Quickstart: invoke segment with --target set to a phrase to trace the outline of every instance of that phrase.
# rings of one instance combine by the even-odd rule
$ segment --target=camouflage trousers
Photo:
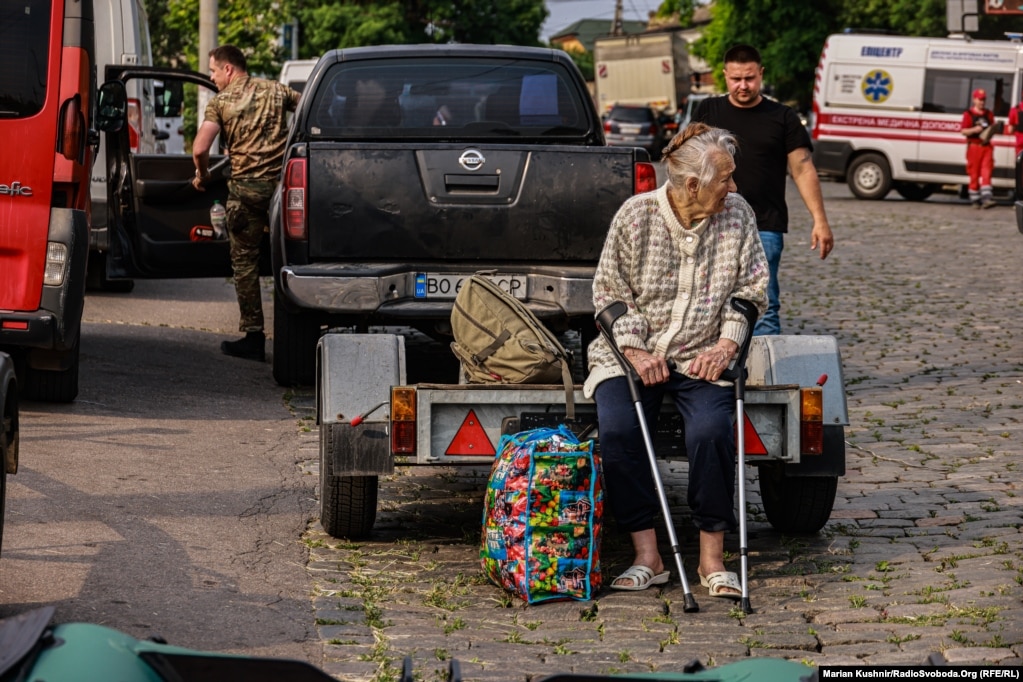
[[[237,298],[240,311],[240,332],[263,332],[264,322],[259,277],[260,250],[264,234],[268,229],[268,213],[270,200],[277,184],[275,180],[233,179],[228,181],[229,192],[226,206],[227,222],[230,244],[230,255]]]

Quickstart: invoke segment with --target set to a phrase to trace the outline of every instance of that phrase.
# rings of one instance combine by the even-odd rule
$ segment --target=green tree
[[[829,33],[835,30],[836,6],[838,0],[780,0],[717,0],[712,10],[712,21],[703,32],[702,38],[693,46],[694,53],[706,60],[715,74],[719,87],[724,88],[722,72],[724,54],[731,46],[742,43],[754,45],[761,53],[765,70],[765,82],[770,88],[771,94],[782,101],[795,101],[800,109],[809,106],[815,69],[824,40]]]
[[[948,34],[946,23],[946,0],[862,0],[858,2],[845,1],[838,16],[840,28],[848,27],[857,29],[890,31],[912,36],[926,36],[943,37]]]
[[[867,31],[883,31],[913,36],[944,36],[948,35],[945,0],[716,0],[712,8],[712,22],[704,29],[702,38],[690,48],[710,65],[720,88],[724,89],[722,71],[724,53],[734,44],[745,43],[757,47],[761,52],[765,69],[765,84],[778,99],[795,103],[799,109],[807,108],[811,100],[815,69],[826,36],[850,28]],[[981,15],[975,38],[1001,39],[1006,31],[1023,32],[1023,16]],[[688,0],[664,0],[663,6]]]
[[[686,28],[692,25],[693,14],[697,4],[697,0],[663,0],[654,14],[656,18],[661,20],[676,19],[681,27]]]
[[[279,72],[284,56],[278,38],[282,25],[290,21],[293,11],[294,0],[234,0],[227,2],[219,2],[218,44],[234,44],[243,50],[247,58],[249,71],[256,75],[274,75]],[[151,30],[154,65],[205,70],[207,57],[198,55],[199,35],[199,0],[146,0]]]
[[[364,0],[306,0],[296,14],[300,24],[300,54],[306,57],[317,57],[329,49],[384,44],[441,43],[463,43],[539,45],[539,31],[548,14],[542,0],[504,0],[500,3],[489,0],[393,0],[386,2],[375,2]]]
[[[946,0],[863,0],[856,2],[845,0],[839,18],[841,28],[848,27],[865,30],[883,30],[910,36],[944,37],[949,34],[946,12]],[[1023,31],[1023,15],[999,15],[982,13],[979,19],[979,29],[970,37],[989,39],[1004,39],[1004,33],[1010,31],[1018,32]],[[982,1],[977,4],[982,7],[987,3]]]

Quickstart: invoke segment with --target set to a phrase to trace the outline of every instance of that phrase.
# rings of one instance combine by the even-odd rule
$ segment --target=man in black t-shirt
[[[811,249],[820,248],[820,258],[824,259],[833,250],[834,238],[825,212],[817,171],[812,161],[810,137],[794,111],[789,107],[764,97],[761,92],[764,70],[759,52],[749,45],[739,45],[727,50],[724,59],[724,73],[729,95],[704,99],[694,113],[693,120],[731,131],[737,138],[736,168],[733,177],[739,192],[753,208],[770,270],[768,312],[756,323],[755,334],[777,334],[781,333],[778,273],[784,243],[783,236],[788,228],[788,212],[785,197],[787,167],[813,220]]]

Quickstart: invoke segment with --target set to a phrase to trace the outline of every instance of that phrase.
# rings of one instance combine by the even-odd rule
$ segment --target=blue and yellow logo
[[[861,82],[861,91],[865,99],[871,103],[881,103],[887,100],[890,96],[893,90],[893,80],[888,72],[878,69],[868,72]]]

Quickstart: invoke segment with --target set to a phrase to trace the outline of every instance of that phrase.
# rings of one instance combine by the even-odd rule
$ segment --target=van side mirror
[[[113,133],[120,132],[126,124],[127,108],[127,100],[125,87],[123,82],[116,80],[105,82],[99,89],[96,119],[96,127],[103,132]]]

